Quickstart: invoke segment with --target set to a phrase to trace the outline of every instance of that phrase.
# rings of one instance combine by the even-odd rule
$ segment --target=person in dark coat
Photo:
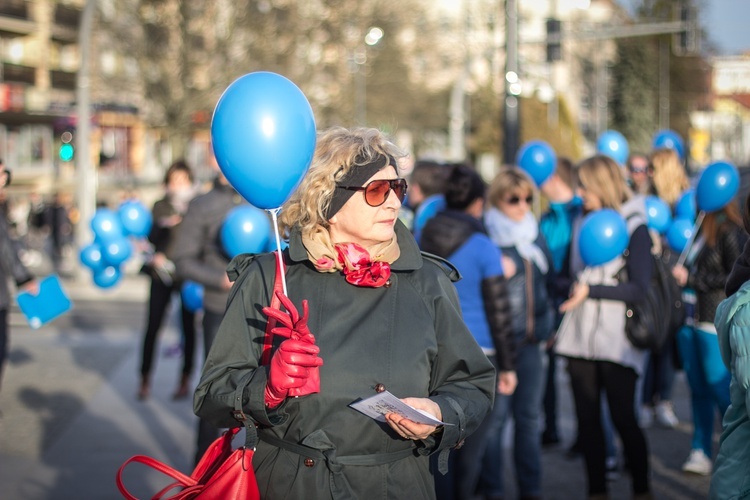
[[[179,293],[182,282],[175,277],[175,265],[170,259],[174,251],[174,243],[189,202],[194,195],[192,171],[183,160],[178,160],[167,169],[164,179],[165,196],[154,204],[152,212],[153,222],[148,238],[153,247],[153,255],[144,268],[151,278],[148,317],[144,335],[140,370],[141,380],[138,398],[142,400],[148,398],[150,391],[150,381],[153,364],[153,356],[159,331],[174,292]],[[195,326],[195,315],[180,299],[181,309],[180,313],[182,332],[183,362],[179,384],[173,395],[173,400],[188,397],[190,376],[193,369],[196,331]]]
[[[0,382],[1,380],[4,366],[8,351],[9,337],[8,313],[11,303],[11,296],[8,283],[11,279],[15,281],[16,286],[21,290],[34,292],[38,290],[38,285],[32,274],[28,271],[19,258],[17,248],[12,241],[6,217],[0,217]],[[4,191],[11,178],[2,160],[0,158],[0,191]]]
[[[512,394],[517,383],[515,368],[515,340],[512,328],[506,279],[503,273],[501,251],[490,239],[481,220],[484,209],[486,185],[479,175],[467,166],[460,164],[454,166],[449,176],[445,195],[446,209],[426,222],[419,245],[422,250],[447,259],[456,266],[463,277],[456,285],[464,320],[477,342],[498,371],[498,394],[506,395]],[[454,464],[446,476],[436,475],[436,489],[439,500],[471,498],[476,490],[481,470],[482,460],[487,443],[486,436],[499,416],[500,405],[495,405],[492,413],[454,455]]]
[[[226,268],[230,260],[223,248],[220,239],[220,230],[229,210],[245,202],[242,198],[227,181],[223,174],[219,172],[210,191],[191,200],[184,217],[174,245],[173,258],[178,279],[185,281],[189,280],[204,286],[202,328],[203,326],[204,356],[209,351],[224,314],[226,303],[231,287]],[[202,419],[198,423],[196,463],[220,433],[219,429],[207,421]]]
[[[398,176],[398,149],[376,129],[346,129],[337,127],[320,133],[311,169],[281,212],[281,223],[290,238],[284,257],[288,298],[280,293],[288,313],[268,308],[275,277],[276,255],[238,256],[229,267],[236,280],[227,305],[227,310],[207,360],[194,399],[195,414],[220,426],[239,426],[235,416],[251,418],[258,426],[259,442],[252,462],[262,498],[350,499],[435,498],[435,491],[429,455],[443,453],[437,469],[444,474],[448,450],[458,445],[477,428],[492,406],[495,384],[495,370],[463,322],[453,281],[459,274],[447,261],[421,254],[412,235],[396,216],[406,193],[406,181]],[[418,423],[392,411],[376,420],[349,407],[351,403],[385,390],[445,424]],[[285,317],[286,328],[277,329],[268,365],[262,362],[267,317]]]

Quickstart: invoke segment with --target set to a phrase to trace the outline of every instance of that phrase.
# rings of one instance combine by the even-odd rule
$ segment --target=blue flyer
[[[38,294],[34,295],[28,292],[22,292],[17,295],[17,300],[18,306],[32,328],[37,329],[65,313],[72,308],[72,303],[62,287],[58,276],[54,275],[50,275],[39,282],[39,290]]]

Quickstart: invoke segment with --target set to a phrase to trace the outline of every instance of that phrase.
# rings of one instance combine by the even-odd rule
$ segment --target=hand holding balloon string
[[[319,347],[315,345],[315,339],[308,326],[309,309],[307,300],[302,301],[303,313],[301,317],[290,299],[280,292],[276,292],[277,296],[288,312],[284,312],[268,307],[263,307],[263,312],[271,319],[278,321],[282,326],[273,328],[271,333],[288,338],[280,344],[270,363],[269,376],[265,391],[265,399],[267,406],[274,408],[283,402],[286,397],[290,396],[295,397],[320,392],[319,368],[324,362],[319,356]]]

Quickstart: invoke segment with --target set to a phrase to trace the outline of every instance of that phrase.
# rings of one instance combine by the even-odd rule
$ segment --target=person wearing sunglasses
[[[500,250],[489,237],[481,220],[485,204],[486,185],[478,173],[466,165],[456,164],[450,173],[445,194],[446,209],[438,213],[425,224],[420,242],[421,250],[449,259],[458,269],[463,277],[456,285],[464,319],[474,337],[498,371],[497,394],[512,395],[517,383],[515,369],[515,341],[511,327],[510,309],[506,278],[503,274]],[[491,413],[477,431],[467,438],[463,446],[453,455],[454,461],[447,476],[436,476],[437,497],[442,500],[471,498],[476,490],[481,470],[481,463],[487,443],[486,437],[495,420]],[[493,413],[502,407],[496,404]]]
[[[635,153],[628,157],[626,164],[629,185],[634,192],[640,194],[648,194],[652,191],[651,173],[649,163],[649,159],[645,154]]]
[[[9,339],[9,314],[12,298],[8,283],[10,279],[14,281],[18,289],[34,293],[38,293],[38,283],[34,277],[21,261],[16,247],[13,242],[7,220],[5,216],[0,216],[0,223],[0,382],[1,380],[4,366],[8,351]],[[10,184],[11,176],[10,171],[6,169],[2,159],[0,159],[0,193]]]
[[[550,338],[553,330],[553,314],[547,290],[548,281],[553,278],[552,258],[531,209],[536,189],[532,180],[524,171],[516,167],[506,167],[498,173],[490,185],[488,195],[489,207],[483,216],[490,237],[501,250],[504,258],[510,259],[510,265],[503,264],[508,283],[513,335],[516,346],[516,370],[518,385],[512,395],[499,395],[495,403],[501,407],[485,453],[481,483],[486,498],[504,497],[502,449],[503,430],[510,414],[514,420],[514,461],[518,491],[521,498],[542,498],[540,421],[545,378],[544,351],[546,340]]]
[[[229,267],[230,275],[236,279],[223,320],[207,360],[195,395],[195,413],[221,427],[239,426],[233,415],[245,416],[258,424],[259,441],[253,460],[262,498],[401,498],[428,499],[436,497],[429,455],[439,454],[438,471],[446,473],[447,453],[476,429],[493,405],[495,370],[464,324],[453,282],[459,274],[447,261],[421,253],[411,233],[397,217],[408,186],[400,176],[397,159],[403,154],[377,129],[336,127],[319,133],[312,166],[281,212],[280,223],[289,240],[284,256],[287,295],[277,294],[287,312],[268,309],[276,274],[276,254],[236,257]],[[390,411],[379,421],[352,409],[350,403],[386,391],[445,424],[418,423]],[[280,323],[268,363],[263,362],[263,345],[267,320],[278,317]]]

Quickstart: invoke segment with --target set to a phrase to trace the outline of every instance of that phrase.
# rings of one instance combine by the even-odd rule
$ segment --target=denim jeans
[[[437,500],[460,500],[472,498],[476,492],[482,467],[483,456],[490,442],[489,435],[495,428],[502,405],[497,404],[498,399],[503,396],[496,394],[494,407],[474,432],[466,438],[462,447],[451,451],[449,461],[449,472],[445,475],[441,475],[437,470],[437,464],[438,454],[432,454],[431,459],[431,465],[434,470],[436,496]],[[488,358],[497,370],[496,358],[492,356]]]
[[[514,421],[514,431],[513,454],[516,478],[520,496],[542,496],[540,421],[545,380],[545,365],[543,348],[538,344],[525,344],[519,347],[516,360],[516,367],[518,386],[512,396],[497,396],[495,403],[498,411],[493,411],[494,423],[493,428],[488,432],[487,443],[483,461],[480,484],[485,496],[500,496],[504,494],[503,480],[502,445],[504,427],[510,415]]]
[[[731,376],[723,363],[716,334],[690,326],[684,326],[677,332],[677,341],[681,359],[691,392],[691,402],[694,427],[692,442],[692,449],[702,449],[708,458],[712,456],[712,441],[714,422],[715,406],[723,417],[730,403],[729,387]]]
[[[650,352],[647,358],[645,376],[643,381],[641,402],[645,405],[652,405],[660,401],[670,401],[672,397],[672,391],[675,375],[675,370],[673,358],[673,349],[674,339],[670,337],[660,352]]]

